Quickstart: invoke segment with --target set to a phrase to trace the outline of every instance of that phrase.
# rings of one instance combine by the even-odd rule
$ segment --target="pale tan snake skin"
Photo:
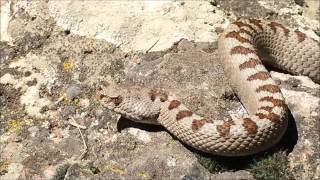
[[[320,75],[319,71],[320,61],[319,42],[298,31],[289,29],[278,23],[256,19],[247,19],[234,22],[221,34],[218,44],[218,54],[226,75],[229,79],[234,89],[249,114],[240,119],[220,120],[215,119],[209,120],[193,113],[174,96],[169,93],[141,87],[132,87],[128,89],[122,87],[112,86],[100,88],[97,92],[97,97],[104,106],[132,120],[145,123],[159,124],[163,126],[172,134],[185,143],[199,150],[217,155],[228,156],[241,156],[253,154],[267,149],[277,143],[284,133],[287,126],[287,107],[281,92],[279,88],[263,65],[259,60],[287,71],[293,74],[309,76],[315,82],[320,83]],[[264,57],[259,59],[258,54]]]

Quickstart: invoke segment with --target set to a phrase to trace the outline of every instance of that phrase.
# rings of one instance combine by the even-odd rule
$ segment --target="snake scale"
[[[320,75],[319,71],[320,61],[319,42],[300,31],[290,29],[276,22],[250,18],[233,22],[227,27],[221,35],[218,42],[218,54],[226,75],[231,82],[232,86],[248,113],[241,118],[225,120],[213,119],[207,119],[198,115],[191,111],[174,95],[160,90],[141,87],[134,87],[126,88],[119,86],[100,87],[97,91],[97,97],[101,104],[127,118],[139,122],[163,125],[171,133],[186,144],[202,151],[221,156],[243,156],[257,153],[269,148],[278,142],[287,128],[288,120],[286,116],[288,112],[283,96],[278,86],[271,77],[262,62],[284,70],[293,74],[309,76],[315,82],[320,83]]]

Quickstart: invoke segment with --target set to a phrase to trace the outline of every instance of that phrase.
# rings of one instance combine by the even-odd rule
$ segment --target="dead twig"
[[[81,129],[86,129],[86,127],[81,125],[76,122],[74,118],[70,118],[69,123],[71,125],[77,127],[78,130],[80,134],[84,148],[82,151],[83,151],[80,156],[79,158],[82,159],[87,152],[88,147],[87,146],[86,142],[83,135],[81,131]]]
[[[147,53],[159,42],[159,38],[150,48],[145,51],[145,53]]]

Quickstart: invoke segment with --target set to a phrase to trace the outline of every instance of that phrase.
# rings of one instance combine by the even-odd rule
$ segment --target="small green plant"
[[[213,173],[217,173],[223,171],[227,170],[226,169],[224,166],[213,158],[211,157],[207,157],[197,153],[195,153],[195,155],[197,158],[199,163],[208,170],[209,170],[209,172]]]
[[[97,174],[100,173],[100,169],[97,167],[92,164],[94,163],[89,163],[87,166],[93,174]]]
[[[250,166],[249,171],[254,175],[257,180],[290,180],[294,179],[292,175],[288,169],[288,163],[286,154],[282,151],[275,153],[262,158],[256,159],[254,161]]]
[[[68,169],[71,165],[69,163],[65,163],[67,164],[64,164],[60,166],[56,169],[56,173],[54,177],[53,176],[52,180],[64,180],[64,178],[66,174]]]
[[[314,31],[319,37],[320,35],[320,28],[316,28],[318,29]]]

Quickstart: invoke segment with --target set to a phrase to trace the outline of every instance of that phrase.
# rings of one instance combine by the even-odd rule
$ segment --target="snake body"
[[[288,111],[282,93],[262,63],[263,62],[294,74],[308,76],[315,82],[320,83],[320,75],[319,71],[320,61],[319,42],[300,31],[290,29],[276,22],[253,19],[237,20],[229,25],[221,35],[218,42],[218,54],[226,75],[230,81],[234,89],[248,113],[239,119],[211,120],[200,116],[191,111],[174,95],[163,91],[141,87],[132,87],[128,89],[116,86],[101,87],[97,92],[97,97],[104,106],[126,117],[135,121],[162,125],[171,133],[183,142],[199,150],[217,155],[228,156],[241,156],[253,154],[267,149],[277,143],[286,130],[288,121],[286,116]]]

